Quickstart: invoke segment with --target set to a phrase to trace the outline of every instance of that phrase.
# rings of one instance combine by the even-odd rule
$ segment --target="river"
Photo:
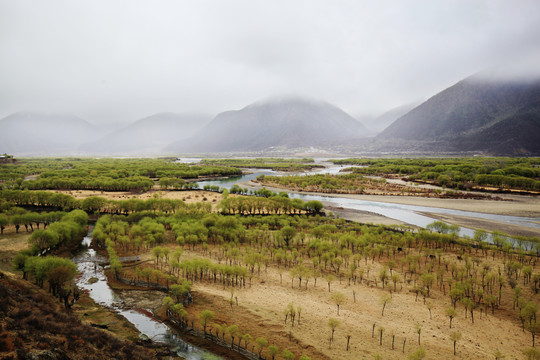
[[[165,324],[149,315],[151,312],[145,309],[126,309],[122,297],[110,288],[103,268],[99,263],[105,260],[97,254],[95,250],[88,248],[72,259],[76,264],[81,275],[77,280],[77,286],[81,289],[88,291],[90,297],[97,303],[107,307],[121,314],[138,329],[140,333],[155,342],[167,345],[173,351],[178,355],[188,360],[217,360],[222,358],[207,351],[188,343],[180,338],[175,332]],[[92,232],[93,228],[90,228],[88,235],[83,239],[82,244],[86,247],[90,246],[92,239]],[[91,277],[98,281],[90,281]]]
[[[503,215],[457,210],[437,207],[419,206],[354,199],[341,196],[331,196],[307,194],[303,194],[286,190],[282,190],[287,192],[291,198],[297,198],[307,201],[316,200],[330,204],[333,206],[353,210],[366,211],[404,222],[408,224],[420,227],[425,227],[437,219],[427,215],[425,213],[444,214],[495,221],[508,224],[522,226],[527,228],[540,229],[539,218]],[[282,173],[270,170],[256,170],[253,172],[242,176],[225,179],[203,181],[199,182],[199,187],[202,188],[206,185],[216,185],[222,188],[230,189],[234,184],[245,183],[255,179],[261,175],[285,175]],[[332,165],[324,169],[317,169],[303,174],[311,174],[322,173],[337,174],[344,167],[335,165]],[[474,230],[468,228],[462,227],[459,235],[472,237],[474,234]]]

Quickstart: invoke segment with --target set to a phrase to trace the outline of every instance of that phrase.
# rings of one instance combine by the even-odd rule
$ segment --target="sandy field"
[[[145,200],[156,196],[161,198],[170,199],[177,199],[185,201],[186,203],[205,202],[209,202],[215,205],[217,205],[222,198],[222,194],[214,192],[201,190],[181,191],[157,190],[151,190],[147,192],[138,194],[129,192],[111,192],[103,191],[81,190],[74,190],[70,191],[53,191],[56,192],[61,192],[72,196],[78,199],[84,199],[91,196],[97,196],[112,200],[123,200],[135,198]]]
[[[433,304],[431,320],[428,308],[420,297],[416,301],[415,296],[411,291],[413,284],[400,283],[382,315],[381,296],[388,294],[394,284],[388,284],[384,290],[379,283],[376,287],[373,281],[381,265],[376,262],[371,265],[369,280],[360,284],[348,284],[347,280],[332,282],[330,294],[324,278],[319,278],[315,288],[313,279],[309,280],[307,290],[303,281],[301,290],[295,277],[293,289],[288,271],[282,271],[283,279],[281,284],[279,272],[275,267],[254,278],[252,287],[234,290],[238,301],[238,306],[229,307],[230,292],[222,286],[209,283],[196,282],[193,286],[196,298],[195,304],[189,308],[190,315],[194,317],[203,309],[215,310],[218,321],[239,325],[240,329],[254,336],[265,336],[271,344],[277,344],[280,349],[287,348],[294,352],[298,358],[302,354],[310,355],[312,359],[342,359],[347,360],[372,359],[375,354],[381,354],[383,359],[403,359],[418,347],[418,335],[415,329],[416,323],[422,327],[420,341],[426,351],[428,359],[490,359],[497,349],[506,355],[506,359],[522,359],[521,350],[531,345],[530,334],[522,332],[515,315],[511,312],[512,304],[503,302],[503,309],[497,310],[495,315],[480,314],[479,309],[474,312],[474,325],[459,304],[457,308],[458,315],[453,321],[451,330],[444,310],[450,306],[449,298],[434,288],[428,301]],[[283,311],[289,303],[302,307],[301,322],[292,327],[289,322],[285,325]],[[346,302],[341,306],[339,316],[330,296],[336,291],[346,295]],[[337,318],[340,323],[335,332],[333,345],[329,348],[330,329],[327,324],[329,318]],[[453,345],[449,335],[455,331],[461,332],[462,338],[457,344],[457,356],[453,357]],[[378,327],[384,327],[381,346],[378,331]],[[346,351],[347,335],[351,335],[349,351]],[[392,350],[392,335],[395,335],[395,346]],[[375,336],[371,337],[373,325],[375,323]],[[186,256],[190,257],[196,254],[187,251]],[[356,295],[356,303],[353,298],[353,290]],[[405,341],[405,353],[401,352]],[[454,259],[456,255],[447,255]]]

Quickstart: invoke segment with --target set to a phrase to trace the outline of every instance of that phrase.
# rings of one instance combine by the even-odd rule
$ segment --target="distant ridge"
[[[368,132],[363,125],[339,108],[326,102],[311,100],[295,97],[281,97],[268,99],[256,102],[240,110],[220,113],[202,130],[187,142],[171,144],[167,149],[172,151],[193,152],[201,152],[260,151],[276,147],[295,148],[322,145],[345,139],[365,136]]]
[[[387,111],[380,115],[361,122],[370,130],[376,134],[380,133],[402,116],[406,114],[417,106],[421,104],[421,102],[412,103],[399,106]]]
[[[477,151],[497,155],[523,155],[540,154],[540,80],[536,78],[525,80],[513,80],[502,78],[490,79],[484,74],[477,74],[459,82],[453,86],[435,95],[397,120],[376,137],[381,140],[398,139],[407,141],[428,142],[433,144],[432,148],[447,151]]]
[[[82,119],[76,116],[68,114],[46,114],[31,112],[17,112],[6,117],[0,120],[0,154],[5,152],[20,155],[41,155],[72,154],[79,146],[82,142],[95,139],[102,134],[97,127]]]
[[[188,138],[203,127],[211,120],[210,116],[195,114],[181,114],[165,112],[152,115],[136,121],[128,126],[118,129],[107,135],[94,141],[86,143],[80,147],[80,150],[95,154],[134,155],[155,154],[159,154],[163,153],[163,148],[172,142]]]

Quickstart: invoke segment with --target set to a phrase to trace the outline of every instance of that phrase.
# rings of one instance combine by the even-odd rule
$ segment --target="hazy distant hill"
[[[435,142],[439,148],[456,151],[466,150],[471,151],[485,151],[498,154],[525,154],[538,153],[538,145],[540,141],[540,134],[538,130],[540,115],[540,80],[514,81],[501,79],[489,80],[483,74],[470,77],[439,93],[401,117],[379,135],[378,139],[398,139]]]
[[[275,147],[295,148],[320,145],[337,141],[344,139],[365,136],[367,131],[364,126],[342,110],[325,102],[288,97],[290,98],[275,98],[257,102],[237,111],[229,111],[219,114],[202,130],[187,142],[171,144],[168,149],[176,151],[192,152],[258,151]]]
[[[381,132],[402,116],[406,114],[420,104],[420,102],[417,102],[409,104],[403,105],[392,109],[378,116],[369,118],[358,118],[371,132],[377,134]]]
[[[0,153],[4,153],[28,155],[40,155],[71,154],[83,142],[95,139],[102,134],[98,128],[88,122],[73,115],[45,114],[26,112],[17,112],[0,120]]]
[[[211,119],[211,117],[202,115],[191,114],[160,113],[141,119],[127,126],[114,131],[95,141],[86,143],[80,149],[90,153],[109,154],[126,154],[131,155],[154,154],[158,154],[163,152],[163,148],[172,142],[177,141],[191,137],[195,133],[207,124]]]

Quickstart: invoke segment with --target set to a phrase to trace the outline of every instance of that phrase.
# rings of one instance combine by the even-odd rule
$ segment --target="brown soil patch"
[[[145,200],[154,197],[158,197],[166,199],[173,199],[182,200],[187,203],[206,202],[216,205],[222,200],[222,194],[219,193],[201,190],[178,191],[162,190],[152,190],[143,193],[121,192],[110,192],[104,191],[82,190],[59,191],[56,190],[52,192],[61,192],[72,196],[77,199],[84,199],[91,196],[96,196],[111,200],[117,200],[138,199]]]

